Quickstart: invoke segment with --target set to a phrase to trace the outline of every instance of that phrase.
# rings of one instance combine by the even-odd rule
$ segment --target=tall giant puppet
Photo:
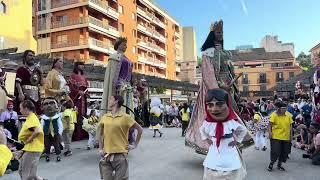
[[[105,113],[109,111],[108,108],[108,101],[112,95],[118,94],[124,97],[124,105],[125,105],[133,110],[133,99],[132,76],[132,69],[133,63],[126,57],[124,53],[126,52],[127,46],[127,38],[119,37],[115,44],[114,48],[117,52],[111,55],[109,59],[108,65],[106,69],[104,83],[104,88],[102,101],[101,106],[101,117]]]
[[[231,61],[232,56],[230,51],[224,50],[223,45],[223,21],[221,20],[211,25],[210,32],[206,40],[201,48],[202,54],[202,62],[201,66],[202,76],[202,81],[200,85],[199,93],[197,99],[191,118],[189,126],[187,130],[186,137],[186,145],[193,147],[198,153],[206,154],[209,147],[208,144],[201,140],[199,129],[201,126],[205,118],[205,97],[209,89],[221,88],[227,91],[231,96],[233,109],[236,111],[238,110],[236,102],[237,96],[237,89],[234,83],[241,75],[235,77],[232,66]]]
[[[23,66],[22,66],[18,68],[16,73],[15,92],[15,97],[17,97],[16,101],[14,102],[16,103],[15,107],[17,112],[19,112],[19,104],[24,101],[24,100],[29,99],[35,104],[36,108],[37,114],[41,114],[41,112],[40,87],[44,84],[43,73],[43,72],[40,67],[39,64],[36,63],[35,58],[35,53],[31,50],[26,50],[23,55]]]

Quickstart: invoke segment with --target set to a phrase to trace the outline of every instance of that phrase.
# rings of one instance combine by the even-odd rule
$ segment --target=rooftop
[[[294,57],[290,51],[276,52],[266,52],[264,48],[250,48],[252,49],[240,50],[231,50],[231,52],[233,56],[233,61],[254,61],[259,60],[266,61],[270,61],[274,60],[275,61],[293,59]]]

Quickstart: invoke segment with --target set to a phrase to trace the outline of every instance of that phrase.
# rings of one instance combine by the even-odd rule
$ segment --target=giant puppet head
[[[231,100],[229,95],[225,90],[221,89],[212,89],[207,92],[207,93],[205,101],[206,104],[205,104],[207,116],[208,121],[214,122],[225,121],[237,118],[233,110],[232,109]]]
[[[51,97],[48,97],[44,99],[42,103],[42,107],[43,111],[46,116],[51,117],[58,113],[60,110],[59,104],[57,100],[55,98]]]
[[[201,51],[204,51],[209,48],[215,47],[215,48],[219,46],[220,47],[223,49],[223,22],[224,21],[220,20],[211,25],[210,29],[210,33],[208,35],[204,43],[201,48]]]

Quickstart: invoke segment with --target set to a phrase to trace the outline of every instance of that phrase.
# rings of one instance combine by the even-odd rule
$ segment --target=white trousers
[[[257,131],[255,137],[255,147],[260,148],[264,148],[262,147],[266,146],[266,135],[265,131]]]
[[[89,147],[93,147],[94,146],[95,138],[95,134],[93,133],[87,133],[89,134],[88,145]]]

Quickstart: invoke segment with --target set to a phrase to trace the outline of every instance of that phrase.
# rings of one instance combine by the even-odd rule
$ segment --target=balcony
[[[162,42],[165,43],[166,42],[166,38],[161,34],[157,31],[155,30],[153,30],[153,37],[157,38],[158,39]]]
[[[154,24],[155,24],[164,29],[166,28],[166,25],[163,23],[165,22],[163,22],[158,18],[155,16],[153,16],[153,20]]]
[[[140,56],[138,56],[138,60],[139,62],[154,66],[158,67],[162,69],[165,69],[166,67],[166,63],[160,60],[155,58],[151,58]]]
[[[52,23],[51,25],[51,29],[61,28],[71,26],[78,25],[82,25],[88,22],[88,20],[89,19],[85,18],[80,17],[80,18],[68,20],[66,21],[57,21]],[[75,28],[76,27],[72,27],[71,29]]]
[[[139,46],[152,51],[154,49],[151,47],[151,43],[150,42],[146,42],[140,39],[138,41],[138,46]]]
[[[108,54],[110,54],[114,53],[113,47],[111,43],[109,43],[99,40],[93,38],[89,38],[88,44],[90,49],[91,49],[101,52]]]
[[[165,55],[164,56],[166,55],[166,51],[162,48],[159,46],[155,44],[150,43],[150,44],[153,49],[153,51],[161,55]]]
[[[103,13],[116,20],[118,20],[119,16],[119,14],[116,9],[113,8],[108,5],[109,4],[104,1],[98,0],[89,0],[89,2],[88,3],[91,8],[95,9],[100,12]]]
[[[106,35],[110,35],[115,37],[119,37],[120,35],[119,31],[115,28],[111,26],[108,25],[107,22],[104,22],[96,18],[89,16],[89,29],[90,29],[94,31],[99,32]]]
[[[56,52],[67,51],[80,49],[84,49],[87,48],[87,43],[85,39],[81,39],[79,40],[70,41],[56,42],[52,42],[51,44],[51,48],[50,52],[52,53]]]
[[[83,2],[86,0],[65,0],[63,1],[53,1],[51,5],[51,7],[52,9],[61,7],[66,6],[67,6]]]
[[[144,33],[150,36],[154,35],[153,34],[153,30],[151,28],[147,27],[142,24],[138,24],[138,28],[137,26],[138,30],[139,30]]]
[[[150,21],[152,21],[153,17],[153,15],[145,10],[141,7],[137,6],[137,11],[138,15],[140,15]]]
[[[176,37],[181,38],[181,36],[180,32],[175,31],[175,33],[174,33]]]

